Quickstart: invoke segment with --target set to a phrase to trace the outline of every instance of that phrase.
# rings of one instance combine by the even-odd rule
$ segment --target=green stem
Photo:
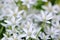
[[[44,21],[41,25],[42,28],[41,28],[37,34],[36,38],[37,37],[38,37],[40,33],[41,30],[44,29],[46,22],[44,22],[47,20],[44,20]]]
[[[0,29],[0,35],[2,33],[3,27]]]

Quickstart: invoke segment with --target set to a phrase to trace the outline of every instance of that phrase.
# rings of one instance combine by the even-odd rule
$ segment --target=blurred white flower
[[[21,5],[25,5],[23,6],[29,7],[27,9],[29,10],[22,10],[24,9],[20,10],[18,9],[21,8],[17,6],[18,3],[18,6],[19,4],[20,6],[19,2],[16,4],[15,1],[17,2],[19,0],[2,0],[0,2],[0,20],[4,20],[4,24],[2,21],[1,25],[3,25],[6,29],[6,31],[4,35],[3,33],[4,37],[0,40],[23,40],[25,39],[20,39],[24,37],[27,39],[25,40],[30,40],[28,39],[30,38],[38,40],[41,40],[37,38],[39,37],[43,40],[47,40],[50,39],[50,35],[52,39],[56,40],[60,40],[60,12],[59,14],[60,9],[59,5],[56,4],[52,5],[50,1],[49,3],[48,0],[40,0],[43,2],[47,2],[48,4],[49,5],[44,5],[41,7],[45,10],[37,10],[31,7],[36,4],[37,0],[20,0],[22,3]],[[45,26],[44,28],[42,27]]]
[[[13,35],[8,37],[5,33],[4,36],[1,40],[22,40],[20,36],[14,33]],[[7,37],[6,38],[6,36],[7,36]]]
[[[21,17],[20,14],[24,13],[24,10],[19,11],[18,7],[17,7],[13,10],[9,8],[4,9],[7,10],[5,12],[7,13],[5,13],[7,17],[13,17],[11,16],[17,17]]]
[[[0,40],[8,40],[8,36],[5,34],[3,34],[4,37]]]
[[[55,15],[53,19],[52,20],[52,26],[55,27],[55,28],[60,30],[60,15]]]
[[[59,7],[58,5],[52,5],[51,2],[49,2],[47,3],[49,4],[44,6],[43,4],[42,8],[49,12],[54,13],[58,13]]]
[[[24,13],[24,10],[23,10],[19,12],[18,9],[17,7],[15,10],[7,9],[8,13],[7,11],[5,15],[7,18],[7,19],[3,21],[6,22],[8,26],[18,26],[21,21],[22,17],[21,14]],[[3,24],[1,24],[5,26],[7,25]]]
[[[49,23],[51,22],[47,21],[53,18],[53,14],[51,13],[46,12],[48,11],[41,11],[39,15],[35,15],[35,18],[38,18],[36,20],[48,23]]]
[[[18,26],[20,22],[21,18],[19,19],[15,19],[15,17],[13,15],[11,19],[8,19],[4,21],[8,24],[7,25],[14,27],[14,26]]]
[[[9,8],[14,9],[16,6],[15,2],[13,1],[15,0],[2,0],[3,6],[5,8]]]
[[[47,2],[49,0],[42,0],[43,2]]]
[[[24,25],[26,25],[23,29],[24,33],[25,31],[26,39],[27,39],[31,37],[32,38],[36,39],[36,33],[37,31],[34,27],[32,23],[28,22],[26,22],[28,23]]]
[[[27,5],[28,9],[29,7],[30,9],[31,3],[32,5],[36,3],[37,0],[21,0],[23,3],[23,5]]]
[[[45,35],[44,33],[40,33],[39,38],[40,36],[42,40],[46,40],[50,39],[49,36],[50,35]]]
[[[3,20],[5,15],[1,9],[0,12],[0,20]]]
[[[57,34],[58,36],[60,31],[57,29],[53,27],[49,28],[48,26],[46,30],[45,29],[46,34],[47,34],[53,38],[56,38],[57,36]]]

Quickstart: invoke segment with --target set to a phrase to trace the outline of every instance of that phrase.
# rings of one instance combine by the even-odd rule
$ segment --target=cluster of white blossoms
[[[47,5],[42,5],[43,10],[41,9],[42,10],[38,10],[31,7],[37,3],[37,0],[0,0],[0,20],[4,20],[4,23],[0,23],[2,25],[6,28],[6,32],[2,35],[4,35],[2,39],[0,40],[60,40],[60,5],[56,4],[52,5],[50,1],[49,3],[48,0],[41,0],[44,2],[48,2]],[[19,2],[17,3],[21,2],[22,5],[21,6],[19,3],[20,7],[17,6],[16,2]],[[22,6],[23,5],[24,6],[28,7],[27,8],[27,10],[24,10]]]

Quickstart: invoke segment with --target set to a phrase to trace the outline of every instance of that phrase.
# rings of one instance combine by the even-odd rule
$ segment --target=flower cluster
[[[1,23],[0,24],[5,27],[6,31],[3,35],[4,36],[0,39],[3,40],[60,40],[60,5],[56,4],[52,5],[52,3],[50,1],[46,0],[40,0],[43,2],[48,3],[41,6],[43,8],[40,10],[36,9],[35,10],[34,5],[36,5],[39,0],[0,0],[0,20],[4,20],[4,24],[3,22]]]

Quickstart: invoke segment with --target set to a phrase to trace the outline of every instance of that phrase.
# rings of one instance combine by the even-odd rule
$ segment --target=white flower
[[[14,0],[9,1],[11,0],[2,0],[3,4],[4,9],[5,8],[9,8],[14,9],[16,6],[15,2],[14,1]]]
[[[3,2],[4,1],[0,1],[0,9],[4,7]]]
[[[19,12],[18,9],[17,7],[15,10],[7,9],[7,11],[10,11],[4,15],[7,16],[7,19],[3,21],[7,23],[7,25],[8,26],[18,26],[21,21],[22,17],[21,14],[25,11],[23,10]],[[1,24],[5,26],[6,26],[5,24]]]
[[[8,36],[4,34],[5,36],[0,40],[22,40],[20,36],[14,33],[13,35],[8,37]],[[7,37],[6,38],[6,36],[7,36]]]
[[[9,37],[5,34],[2,34],[5,36],[0,40],[9,40],[7,38]]]
[[[2,11],[1,9],[0,11],[0,20],[3,20],[5,15]]]
[[[27,22],[29,23],[25,24],[26,25],[23,29],[24,33],[25,31],[26,39],[27,39],[31,37],[32,38],[36,39],[36,32],[37,32],[33,25],[34,24]]]
[[[35,15],[36,20],[48,23],[51,23],[47,20],[49,20],[53,18],[53,14],[51,13],[46,12],[48,11],[41,11],[39,15]]]
[[[13,27],[14,26],[18,26],[20,22],[21,18],[19,19],[15,19],[15,17],[13,15],[11,19],[4,20],[6,21],[4,22],[8,23],[6,24]]]
[[[35,4],[37,0],[21,0],[23,3],[23,5],[27,5],[28,8],[30,8],[31,4]]]
[[[52,5],[49,1],[47,6],[42,6],[42,8],[49,12],[54,13],[58,13],[59,7],[58,5],[53,5],[52,7]]]
[[[46,34],[47,34],[53,38],[56,38],[57,36],[57,34],[58,36],[60,31],[57,29],[53,27],[49,28],[48,26],[46,30],[45,29]]]
[[[46,40],[50,39],[49,36],[50,35],[45,35],[44,33],[40,33],[40,35],[38,36],[40,36],[42,40]]]
[[[13,10],[9,8],[6,8],[6,16],[9,17],[13,16],[17,17],[21,17],[20,13],[21,14],[24,13],[24,10],[19,11],[18,7],[17,7]]]
[[[22,38],[25,37],[26,39],[27,40],[31,37],[33,39],[39,40],[38,39],[39,36],[42,40],[46,40],[50,39],[50,35],[52,39],[57,40],[55,39],[59,40],[60,36],[60,13],[59,15],[55,13],[59,13],[60,9],[59,5],[55,4],[56,5],[53,5],[49,2],[47,1],[49,0],[41,0],[42,2],[48,2],[48,6],[47,4],[46,6],[44,5],[41,7],[45,10],[40,10],[32,9],[32,6],[38,1],[36,0],[19,0],[22,1],[22,5],[29,7],[28,8],[28,10],[21,10],[17,9],[20,8],[16,5],[15,1],[19,1],[17,0],[1,0],[5,3],[1,4],[0,9],[0,21],[1,19],[2,21],[3,19],[5,23],[1,23],[4,27],[5,25],[6,31],[5,33],[7,34],[2,34],[5,36],[0,40],[25,40],[20,38]],[[39,22],[43,22],[42,25],[39,25]],[[51,24],[53,25],[49,25],[49,23]],[[43,31],[43,32],[40,31],[44,30]],[[30,8],[31,8],[31,9],[30,10]],[[5,19],[6,20],[4,20],[4,19]],[[51,20],[51,21],[50,22],[50,20]],[[44,26],[46,27],[43,27]],[[11,27],[11,28],[10,29],[10,27]],[[42,29],[41,30],[41,28],[42,28]]]
[[[53,26],[58,29],[60,30],[60,15],[55,15],[52,21],[52,26]]]
[[[47,0],[42,0],[43,2],[47,2]]]
[[[6,40],[8,39],[4,37],[0,40]]]

